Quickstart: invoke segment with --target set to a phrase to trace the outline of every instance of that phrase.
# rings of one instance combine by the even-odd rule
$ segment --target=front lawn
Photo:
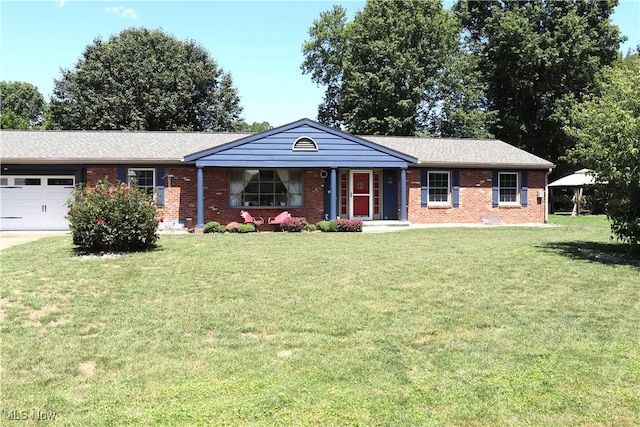
[[[640,424],[640,262],[627,256],[610,237],[607,220],[551,217],[560,226],[545,228],[486,227],[405,230],[391,233],[264,233],[241,235],[162,235],[157,250],[104,259],[77,259],[69,236],[50,238],[0,252],[2,272],[1,303],[2,350],[0,364],[2,417],[26,414],[27,423],[36,424],[32,412],[55,413],[55,424],[75,426],[148,425],[602,425],[631,426]]]

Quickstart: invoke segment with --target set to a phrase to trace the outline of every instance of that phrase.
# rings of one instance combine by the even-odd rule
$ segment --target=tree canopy
[[[571,125],[567,127],[568,134],[575,138],[577,144],[569,153],[569,158],[575,163],[586,166],[595,172],[597,181],[603,184],[610,201],[606,214],[612,219],[612,230],[621,240],[631,244],[637,250],[640,244],[640,54],[633,54],[606,69],[600,74],[599,83],[600,94],[574,106],[571,113]]]
[[[36,127],[42,124],[44,113],[45,103],[44,98],[35,85],[25,82],[10,82],[2,81],[0,84],[0,127],[3,129],[28,129]]]
[[[51,99],[51,127],[64,129],[218,131],[239,130],[242,123],[240,116],[242,111],[237,90],[233,85],[231,76],[220,68],[205,49],[192,41],[181,41],[159,30],[153,30],[130,28],[104,42],[98,37],[86,48],[73,70],[63,69],[61,78],[55,81],[54,93]]]
[[[310,39],[303,44],[304,61],[301,68],[303,73],[310,74],[313,81],[326,87],[324,99],[318,110],[318,120],[329,125],[344,128],[353,133],[368,134],[412,135],[426,128],[420,119],[429,117],[429,96],[437,91],[440,76],[444,73],[446,63],[456,49],[458,42],[458,27],[451,13],[444,9],[440,2],[407,0],[402,2],[372,0],[367,2],[363,10],[357,13],[353,21],[347,23],[346,10],[340,6],[334,6],[332,10],[322,13],[309,30]]]
[[[439,1],[402,1],[369,0],[349,23],[345,9],[339,6],[322,13],[309,29],[309,38],[303,45],[304,60],[301,70],[327,90],[317,113],[320,122],[356,133],[401,135],[416,134],[461,137],[495,137],[557,163],[574,142],[564,131],[572,105],[595,92],[597,73],[616,59],[622,37],[610,17],[618,1],[493,0],[458,0],[450,11],[444,9]]]
[[[260,133],[272,129],[273,127],[267,120],[262,122],[254,122],[251,124],[243,122],[240,130],[243,132]]]
[[[571,105],[595,91],[597,72],[617,59],[620,42],[624,40],[609,19],[618,1],[557,1],[551,0],[497,1],[460,0],[454,6],[454,10],[464,26],[467,46],[478,60],[478,68],[486,83],[486,96],[489,109],[498,115],[490,131],[497,137],[555,163],[572,145],[572,140],[564,132]]]

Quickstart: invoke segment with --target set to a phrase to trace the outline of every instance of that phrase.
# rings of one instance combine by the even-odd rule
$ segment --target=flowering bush
[[[147,248],[154,245],[158,238],[157,229],[160,218],[156,219],[156,208],[155,204],[146,193],[134,187],[130,187],[123,183],[119,185],[111,184],[106,179],[98,181],[95,187],[80,185],[72,192],[72,198],[67,202],[69,209],[67,216],[69,222],[74,244],[84,249],[94,251],[132,251]]]
[[[362,232],[363,221],[354,219],[339,219],[335,221],[337,222],[337,227],[338,231],[349,232]]]
[[[301,217],[287,217],[281,225],[282,230],[292,232],[300,232],[304,230],[308,224],[305,218]]]
[[[325,221],[320,221],[316,226],[323,232],[361,232],[363,224],[362,220],[348,219],[337,219],[339,220]]]

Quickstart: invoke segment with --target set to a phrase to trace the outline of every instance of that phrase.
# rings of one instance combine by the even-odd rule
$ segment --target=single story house
[[[183,223],[191,221],[199,228],[209,221],[227,222],[241,221],[240,210],[247,209],[254,216],[270,217],[284,210],[313,222],[328,218],[357,218],[366,221],[384,220],[417,223],[546,223],[548,176],[554,164],[499,140],[490,140],[352,135],[305,118],[259,134],[223,133],[94,131],[0,131],[0,160],[2,167],[0,181],[2,230],[67,229],[66,203],[75,185],[82,182],[91,185],[106,177],[112,181],[134,182],[154,195],[166,221]]]

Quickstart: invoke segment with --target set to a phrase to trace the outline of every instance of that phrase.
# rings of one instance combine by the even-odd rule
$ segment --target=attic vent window
[[[293,144],[292,149],[294,151],[318,151],[318,147],[316,142],[311,138],[306,136],[302,136],[296,140]]]

